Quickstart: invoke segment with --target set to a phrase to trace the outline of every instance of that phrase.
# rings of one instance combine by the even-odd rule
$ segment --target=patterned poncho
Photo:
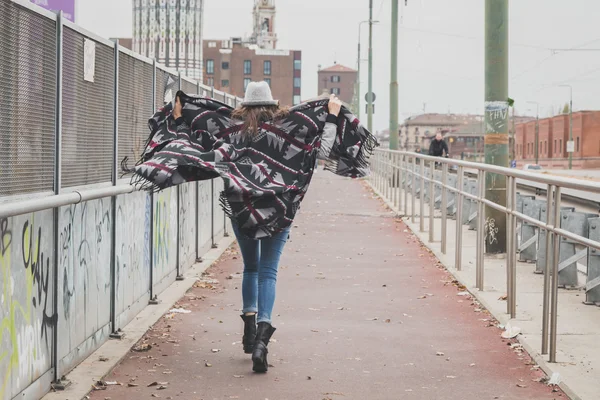
[[[191,97],[179,91],[178,95],[184,105],[183,116],[185,123],[177,126],[172,116],[172,103],[161,109],[149,120],[151,133],[141,160],[133,169],[123,169],[134,174],[134,184],[146,189],[158,190],[182,183],[221,177],[225,184],[220,201],[226,213],[247,237],[257,239],[271,236],[290,226],[308,189],[316,162],[321,136],[328,114],[328,100],[316,100],[293,107],[283,119],[260,124],[258,134],[249,135],[242,131],[243,122],[231,118],[232,107],[209,98]],[[337,121],[337,136],[326,164],[326,169],[339,175],[350,177],[364,177],[368,171],[368,158],[378,142],[347,109],[343,108]]]

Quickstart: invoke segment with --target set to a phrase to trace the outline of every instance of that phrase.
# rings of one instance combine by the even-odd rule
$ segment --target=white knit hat
[[[270,87],[264,80],[260,82],[250,82],[246,88],[244,101],[240,104],[243,106],[275,106],[279,104],[279,101],[273,99]]]

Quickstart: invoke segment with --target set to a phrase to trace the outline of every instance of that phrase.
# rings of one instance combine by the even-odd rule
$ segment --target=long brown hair
[[[276,105],[271,106],[243,106],[236,109],[231,113],[233,118],[244,122],[243,129],[244,134],[254,136],[259,132],[259,125],[264,122],[277,120],[283,118],[289,114],[289,108]]]

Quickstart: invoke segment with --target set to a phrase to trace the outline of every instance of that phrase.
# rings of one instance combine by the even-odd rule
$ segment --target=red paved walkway
[[[241,277],[226,278],[241,271],[241,257],[233,249],[210,271],[218,282],[214,288],[193,288],[180,304],[193,312],[162,319],[146,336],[153,349],[146,353],[131,353],[107,380],[124,383],[92,394],[91,399],[184,399],[188,400],[237,399],[255,400],[314,399],[446,399],[469,400],[500,399],[566,399],[563,395],[534,380],[543,375],[532,370],[527,356],[516,352],[500,338],[500,330],[490,326],[489,316],[466,298],[459,296],[449,276],[407,231],[403,223],[392,218],[361,182],[342,179],[319,171],[301,212],[281,264],[275,322],[278,329],[270,346],[269,361],[273,366],[266,375],[252,374],[249,356],[244,355],[240,344],[242,323],[239,317]],[[166,388],[146,387],[153,382],[162,382]]]

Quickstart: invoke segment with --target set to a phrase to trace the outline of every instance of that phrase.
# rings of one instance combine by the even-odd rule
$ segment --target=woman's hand
[[[173,112],[172,114],[174,119],[177,119],[181,117],[182,115],[182,110],[183,108],[180,101],[179,97],[176,97],[175,108],[174,106]]]
[[[341,100],[335,95],[331,94],[328,107],[329,109],[329,113],[333,115],[338,116],[340,112],[342,104]]]

